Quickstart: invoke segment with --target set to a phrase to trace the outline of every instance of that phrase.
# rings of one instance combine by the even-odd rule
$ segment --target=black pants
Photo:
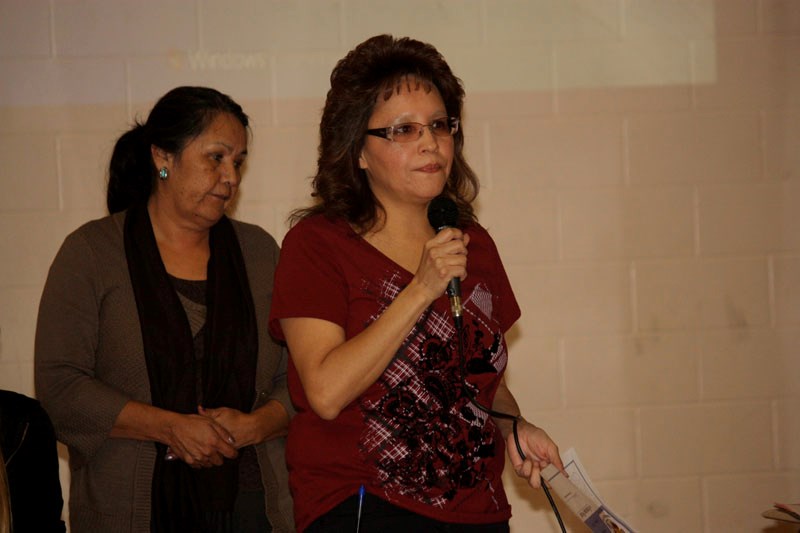
[[[365,494],[361,515],[359,533],[407,533],[411,532],[438,533],[509,533],[508,522],[485,524],[468,524],[446,523],[422,516],[393,505],[373,495]],[[309,533],[344,533],[355,532],[358,518],[358,497],[353,496],[313,522],[304,532]]]

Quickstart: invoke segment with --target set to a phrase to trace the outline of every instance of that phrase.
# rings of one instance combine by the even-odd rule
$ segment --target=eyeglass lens
[[[405,142],[417,140],[422,136],[424,128],[429,128],[433,135],[440,137],[448,137],[452,135],[457,131],[458,123],[455,119],[444,118],[433,120],[430,124],[424,124],[412,122],[401,124],[391,127],[389,132],[392,140],[399,142]]]

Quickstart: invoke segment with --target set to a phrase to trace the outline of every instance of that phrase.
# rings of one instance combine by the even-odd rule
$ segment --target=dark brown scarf
[[[230,407],[249,413],[254,399],[255,372],[258,347],[254,306],[239,242],[229,218],[223,216],[210,230],[206,297],[207,315],[204,330],[204,353],[201,368],[197,368],[190,325],[181,303],[162,262],[146,205],[140,205],[128,209],[124,227],[124,246],[140,322],[153,406],[184,414],[197,413],[198,398],[203,398],[203,407]],[[152,513],[151,528],[153,532],[208,531],[205,514],[231,511],[237,494],[237,461],[226,460],[222,466],[205,469],[193,469],[181,461],[165,461],[166,446],[156,442],[157,454],[152,483]],[[202,375],[202,391],[196,391],[196,372]]]

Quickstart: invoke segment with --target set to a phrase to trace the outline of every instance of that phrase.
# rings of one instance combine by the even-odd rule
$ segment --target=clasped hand
[[[225,458],[231,459],[238,456],[238,448],[248,444],[247,431],[249,415],[237,410],[229,408],[208,409],[198,406],[198,414],[179,414],[171,425],[166,460],[180,459],[193,468],[205,468],[222,465]]]

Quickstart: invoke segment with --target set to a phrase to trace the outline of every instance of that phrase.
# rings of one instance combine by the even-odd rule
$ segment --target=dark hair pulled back
[[[185,146],[202,133],[219,113],[229,113],[239,120],[244,127],[248,128],[249,120],[239,104],[226,95],[212,88],[183,86],[171,90],[159,99],[151,111],[145,123],[138,122],[117,140],[109,164],[109,178],[107,192],[107,207],[111,214],[122,211],[135,204],[147,201],[153,191],[157,171],[152,159],[151,146],[155,146],[171,154],[180,155]]]
[[[368,123],[378,98],[388,99],[408,83],[419,84],[428,91],[434,86],[441,96],[449,116],[461,118],[464,94],[462,83],[453,73],[443,57],[432,45],[409,38],[395,38],[390,35],[377,35],[359,44],[337,63],[330,76],[331,87],[328,91],[321,121],[317,172],[312,181],[314,205],[294,212],[291,218],[292,222],[316,214],[343,218],[362,231],[370,230],[377,221],[378,210],[382,208],[370,189],[366,174],[359,166],[359,156],[364,144],[364,138]],[[454,157],[451,173],[442,193],[457,202],[462,223],[476,220],[471,204],[478,192],[478,179],[463,157],[463,130],[459,129],[454,138]]]

